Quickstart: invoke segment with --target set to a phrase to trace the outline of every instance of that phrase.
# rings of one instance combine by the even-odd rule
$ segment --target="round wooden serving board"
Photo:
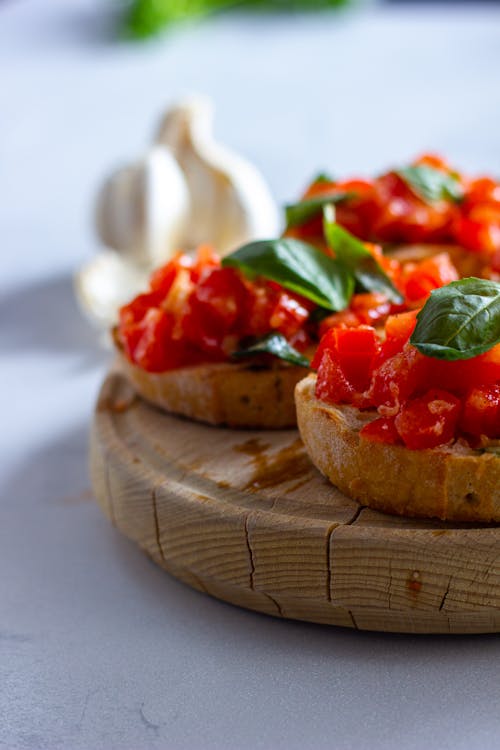
[[[162,413],[138,399],[121,375],[111,374],[105,382],[98,400],[91,442],[91,466],[93,486],[100,505],[112,522],[168,572],[196,589],[232,603],[272,615],[370,630],[424,633],[478,633],[500,631],[500,527],[477,527],[387,516],[359,506],[327,482],[310,463],[296,431],[239,431],[205,426]]]

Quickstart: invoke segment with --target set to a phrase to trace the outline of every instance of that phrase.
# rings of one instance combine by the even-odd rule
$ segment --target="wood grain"
[[[192,587],[229,602],[271,615],[369,630],[424,633],[475,633],[500,631],[500,528],[391,517],[359,506],[327,482],[309,462],[296,431],[239,431],[200,425],[162,413],[136,397],[121,375],[109,375],[99,396],[91,438],[91,472],[95,494],[106,516],[167,571]]]

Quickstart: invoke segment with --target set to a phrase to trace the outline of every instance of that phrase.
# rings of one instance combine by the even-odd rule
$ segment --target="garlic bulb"
[[[277,236],[280,230],[280,222],[277,207],[264,180],[258,171],[247,161],[215,142],[213,135],[214,110],[210,100],[197,96],[171,108],[163,118],[156,138],[157,142],[168,147],[182,169],[190,192],[191,210],[185,242],[185,246],[192,247],[204,242],[210,242],[223,256],[248,240]]]
[[[190,207],[190,202],[187,185],[180,168],[168,149],[156,144],[140,161],[116,170],[102,185],[96,204],[96,226],[98,234],[105,246],[113,249],[138,265],[151,267],[168,259],[174,250],[182,246],[185,237]]]
[[[146,289],[149,273],[112,251],[103,251],[80,268],[74,279],[74,289],[78,303],[91,322],[100,327],[108,327],[116,323],[119,308],[138,293]]]
[[[106,249],[80,269],[75,276],[75,291],[79,303],[88,317],[100,326],[108,326],[116,321],[118,307],[146,287],[148,273],[156,266],[167,261],[179,248],[188,251],[203,243],[212,244],[222,256],[249,240],[277,236],[281,228],[277,207],[263,178],[251,164],[215,142],[213,135],[213,107],[208,99],[197,97],[174,106],[165,114],[154,144],[140,160],[114,171],[103,184],[97,196],[95,217],[97,233]]]

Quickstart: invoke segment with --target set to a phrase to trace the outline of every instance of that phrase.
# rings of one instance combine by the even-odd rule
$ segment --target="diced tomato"
[[[464,247],[470,250],[482,253],[492,254],[500,249],[500,221],[486,222],[472,219],[466,216],[460,218],[457,223],[456,234],[457,241]]]
[[[411,449],[420,449],[433,448],[450,442],[454,437],[461,410],[461,402],[457,397],[446,391],[438,389],[431,389],[422,396],[417,398],[411,399],[404,404],[395,418],[395,426],[398,433],[407,447]]]
[[[294,335],[302,327],[309,316],[310,310],[295,296],[286,292],[280,292],[275,306],[270,317],[270,324],[272,329],[278,331],[288,338]]]
[[[361,321],[355,313],[349,308],[346,309],[328,316],[321,321],[319,328],[319,333],[320,337],[324,336],[330,328],[339,327],[348,327],[355,328],[359,326]]]
[[[500,381],[500,344],[498,344],[483,354],[473,358],[464,360],[449,361],[426,358],[431,362],[430,376],[434,385],[450,390],[457,395],[464,395],[477,384],[490,385]]]
[[[355,394],[355,390],[353,386],[346,377],[339,362],[331,352],[327,350],[323,354],[318,370],[317,375],[315,391],[316,398],[325,402],[333,404],[346,403],[352,403]]]
[[[359,321],[363,324],[376,326],[384,322],[391,311],[392,305],[384,294],[375,293],[361,293],[353,295],[350,306],[353,313],[358,317]]]
[[[384,418],[386,417],[380,417],[364,425],[360,432],[361,437],[363,437],[375,442],[391,444],[395,444],[401,442],[399,434],[395,426],[395,421],[394,417]]]
[[[450,241],[452,237],[451,231],[456,212],[455,206],[448,201],[443,200],[430,204],[425,202],[415,195],[405,182],[396,173],[392,172],[377,179],[375,187],[376,192],[375,197],[377,208],[375,221],[372,226],[372,237],[382,241],[415,243],[422,242]]]
[[[141,320],[150,308],[159,306],[163,297],[161,292],[157,291],[138,295],[131,302],[119,309],[119,316],[120,326],[125,327],[133,324]]]
[[[425,165],[441,171],[448,172],[450,171],[450,167],[448,162],[444,158],[437,154],[433,153],[424,153],[415,159],[413,163],[415,165]]]
[[[379,343],[375,330],[368,326],[360,326],[356,328],[333,328],[328,331],[321,341],[311,366],[318,369],[316,392],[318,397],[331,403],[352,403],[363,408],[371,404],[364,394],[370,382],[372,365],[379,351]]]
[[[408,264],[403,272],[403,282],[404,295],[409,302],[421,301],[423,303],[433,290],[451,282],[458,280],[460,277],[456,268],[450,258],[449,253],[443,252],[425,259],[417,264]]]
[[[374,328],[362,325],[355,328],[342,328],[338,327],[330,329],[321,340],[311,366],[314,370],[319,367],[326,352],[330,354],[339,365],[345,376],[356,391],[364,391],[369,383],[372,365],[379,350],[380,345]]]
[[[470,180],[467,186],[465,201],[466,206],[485,202],[487,203],[494,202],[500,203],[500,184],[491,178],[487,177],[482,177],[474,180]]]
[[[381,359],[384,360],[401,351],[412,334],[416,324],[416,317],[419,310],[415,310],[388,316],[385,325],[385,340],[382,346]]]
[[[191,298],[191,311],[200,308],[201,314],[217,320],[225,329],[229,330],[234,326],[244,309],[247,294],[246,288],[235,268],[222,268],[210,269],[202,274]]]
[[[172,321],[166,312],[159,308],[150,308],[140,322],[121,330],[120,334],[125,351],[131,360],[140,367],[147,371],[154,372],[159,372],[178,367],[185,363],[186,355],[184,345],[178,342],[173,342],[170,337]]]
[[[186,269],[191,270],[193,267],[193,261],[191,257],[179,252],[166,264],[155,270],[151,276],[150,281],[150,290],[160,292],[165,296],[168,292],[180,269]]]
[[[463,412],[460,424],[461,428],[464,432],[474,436],[479,437],[483,435],[489,438],[500,438],[500,384],[492,384],[490,385],[482,385],[471,388],[464,401],[464,405]]]
[[[197,249],[196,256],[192,271],[192,278],[196,283],[202,276],[207,274],[211,270],[220,268],[221,264],[221,260],[211,245],[200,245]]]
[[[224,343],[226,336],[236,331],[238,322],[245,310],[247,292],[246,287],[237,271],[232,268],[208,268],[207,272],[202,275],[189,299],[189,305],[182,323],[182,335],[193,344],[198,346],[206,353],[223,358],[228,354],[224,351]]]
[[[429,366],[427,357],[422,356],[413,346],[406,344],[402,351],[389,358],[374,371],[370,387],[369,394],[373,404],[379,408],[379,412],[384,416],[392,416],[398,412],[402,404],[409,398],[425,389],[427,382]]]

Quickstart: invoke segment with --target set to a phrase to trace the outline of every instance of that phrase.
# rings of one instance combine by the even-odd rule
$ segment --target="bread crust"
[[[148,372],[131,363],[122,352],[118,351],[118,368],[133,386],[139,395],[149,402],[169,412],[214,425],[223,425],[239,428],[279,429],[297,426],[294,399],[294,388],[298,381],[304,377],[305,368],[278,362],[270,368],[258,367],[249,363],[224,363],[197,365],[159,373]]]
[[[490,453],[479,453],[460,443],[435,449],[411,450],[403,446],[379,443],[361,438],[359,433],[362,426],[379,415],[373,410],[363,412],[349,405],[332,406],[315,399],[316,375],[310,375],[298,383],[295,394],[299,430],[309,456],[318,469],[343,492],[364,505],[383,512],[400,515],[420,517],[436,517],[442,520],[470,522],[500,522],[500,457]]]

